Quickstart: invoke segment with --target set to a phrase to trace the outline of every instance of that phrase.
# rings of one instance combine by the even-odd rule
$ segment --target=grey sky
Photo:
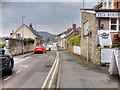
[[[8,36],[11,31],[13,30],[17,30],[21,25],[21,18],[22,16],[26,16],[25,20],[24,18],[24,23],[27,25],[29,25],[29,23],[32,23],[34,28],[38,31],[47,31],[51,33],[57,34],[64,31],[69,27],[71,27],[73,23],[76,23],[78,28],[79,25],[80,27],[80,16],[81,18],[80,12],[80,8],[83,8],[83,3],[81,2],[2,2],[2,36]],[[97,2],[85,2],[85,8],[92,8],[96,3]]]

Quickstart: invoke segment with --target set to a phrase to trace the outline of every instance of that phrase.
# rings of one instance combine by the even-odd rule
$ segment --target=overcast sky
[[[83,8],[83,2],[49,2],[9,2],[6,0],[6,2],[2,2],[2,32],[0,32],[0,36],[9,36],[9,34],[12,30],[16,30],[15,31],[22,25],[22,22],[21,17],[23,16],[27,16],[24,19],[24,23],[27,25],[29,25],[29,23],[32,23],[34,28],[38,31],[46,31],[55,34],[59,34],[61,32],[65,31],[68,27],[72,27],[73,22],[74,23],[78,25],[76,26],[79,27],[81,23],[80,24],[81,20],[80,8]],[[86,0],[85,4],[85,8],[91,8],[98,3],[94,2],[87,2]]]

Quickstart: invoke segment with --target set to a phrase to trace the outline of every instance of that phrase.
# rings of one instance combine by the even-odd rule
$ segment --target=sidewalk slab
[[[61,51],[60,54],[61,54],[62,62],[61,74],[60,79],[60,88],[118,88],[118,79],[119,79],[118,77],[109,75],[109,73],[107,72],[102,71],[103,69],[103,68],[99,68],[96,66],[87,64],[82,60],[80,60],[80,58],[72,54],[65,51]],[[105,68],[107,67],[103,67]]]

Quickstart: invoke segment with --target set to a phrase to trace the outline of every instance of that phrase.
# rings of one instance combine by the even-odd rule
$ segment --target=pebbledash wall
[[[22,40],[18,39],[8,38],[4,39],[6,40],[6,52],[12,54],[13,55],[17,55],[22,54]],[[24,46],[24,53],[32,51],[34,51],[34,44],[26,42],[26,44]]]
[[[86,59],[87,57],[88,43],[88,36],[86,35],[84,35],[84,24],[87,20],[88,22],[88,28],[89,28],[91,32],[89,38],[89,57],[90,61],[92,61],[94,63],[99,63],[100,61],[101,56],[100,53],[101,49],[102,48],[98,47],[97,43],[98,39],[97,37],[99,36],[97,36],[98,30],[98,22],[95,21],[98,21],[95,14],[93,12],[92,14],[87,12],[82,12],[82,23],[81,38],[81,56],[85,57]]]

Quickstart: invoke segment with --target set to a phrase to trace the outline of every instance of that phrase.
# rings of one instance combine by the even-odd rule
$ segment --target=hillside
[[[57,36],[54,34],[48,33],[50,32],[41,31],[37,31],[39,35],[41,35],[43,38],[45,40],[49,38],[51,38],[49,39],[53,38]]]

